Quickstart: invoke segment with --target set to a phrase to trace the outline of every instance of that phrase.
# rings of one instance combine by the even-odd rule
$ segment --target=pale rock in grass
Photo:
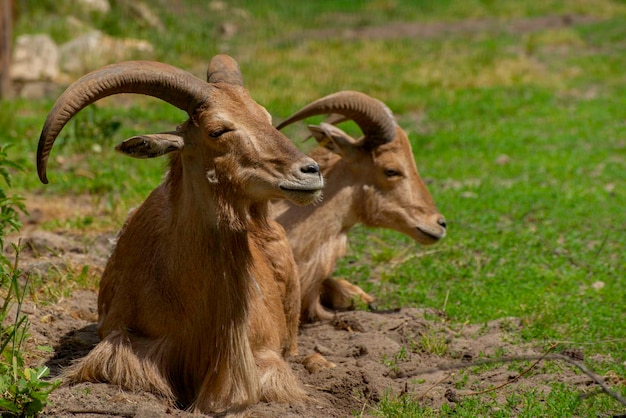
[[[46,97],[52,97],[60,94],[61,93],[59,85],[55,82],[49,81],[31,81],[33,82],[21,83],[17,83],[17,89],[21,98],[30,99],[40,99]]]
[[[62,45],[60,49],[61,63],[61,71],[72,74],[83,74],[105,65],[117,62],[134,59],[149,59],[153,55],[154,47],[148,41],[136,39],[119,39],[108,36],[99,31],[92,31]]]
[[[221,36],[225,38],[232,38],[238,31],[238,26],[235,24],[231,22],[225,22],[220,25],[219,30]]]
[[[511,161],[511,157],[505,154],[501,154],[495,159],[496,164],[501,166],[509,164]]]
[[[605,283],[602,281],[596,281],[590,286],[595,290],[599,290],[605,287]]]
[[[224,1],[216,0],[212,0],[208,5],[209,10],[216,12],[220,12],[225,11],[227,10],[228,6]]]
[[[85,12],[94,12],[98,13],[105,14],[109,13],[111,9],[111,6],[108,0],[76,0],[76,6],[80,9]]]
[[[59,74],[59,50],[55,42],[47,34],[38,34],[36,35],[22,35],[17,38],[13,49],[12,64],[10,69],[11,79],[19,82],[42,81],[51,81],[56,79]]]
[[[135,14],[139,21],[143,23],[152,28],[160,30],[166,30],[165,26],[162,22],[158,15],[151,10],[151,9],[146,3],[142,2],[132,1],[134,2],[129,2],[129,6],[133,14]]]

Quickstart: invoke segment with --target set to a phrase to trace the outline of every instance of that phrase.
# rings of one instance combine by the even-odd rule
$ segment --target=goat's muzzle
[[[303,165],[300,169],[301,172],[305,174],[317,174],[320,172],[320,168],[318,164],[316,163],[308,163],[310,164]]]
[[[299,205],[306,205],[315,202],[320,199],[324,185],[324,181],[318,164],[312,160],[310,160],[294,168],[292,177],[285,180],[280,183],[280,188],[283,193],[285,198]]]
[[[445,218],[441,215],[437,214],[437,215],[432,216],[434,222],[429,222],[428,224],[420,225],[415,228],[417,233],[417,237],[414,237],[417,241],[424,245],[430,245],[435,243],[445,237],[447,224]]]

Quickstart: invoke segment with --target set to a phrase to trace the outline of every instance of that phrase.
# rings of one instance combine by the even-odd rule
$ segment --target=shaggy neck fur
[[[211,183],[207,180],[202,184],[184,179],[186,173],[182,170],[180,158],[173,158],[169,175],[164,185],[171,194],[171,235],[164,242],[174,243],[166,252],[169,278],[177,277],[171,284],[173,293],[179,293],[175,300],[185,302],[179,306],[181,318],[193,318],[193,324],[181,324],[171,332],[181,333],[181,338],[173,338],[172,341],[184,341],[187,346],[180,350],[172,350],[172,357],[168,363],[173,365],[168,373],[174,387],[189,389],[177,395],[184,404],[191,404],[200,397],[206,405],[193,405],[196,409],[218,411],[226,405],[246,405],[257,401],[259,396],[258,379],[249,378],[257,373],[248,338],[248,320],[250,292],[254,291],[253,274],[254,263],[249,247],[247,227],[252,211],[257,217],[267,211],[232,195],[237,193],[237,186],[223,181]],[[194,388],[201,388],[215,393],[193,393]],[[178,176],[172,175],[177,169],[184,174]],[[187,202],[183,196],[192,197]],[[236,206],[228,202],[239,202]],[[183,190],[187,187],[196,190]]]

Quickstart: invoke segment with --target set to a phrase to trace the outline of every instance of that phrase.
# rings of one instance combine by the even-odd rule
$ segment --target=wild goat
[[[226,55],[217,55],[208,66],[207,83],[178,68],[157,62],[138,61],[115,64],[97,70],[76,81],[58,98],[43,127],[37,151],[38,177],[47,184],[46,164],[55,139],[65,124],[84,107],[108,95],[134,92],[159,98],[188,113],[189,119],[173,132],[133,137],[116,146],[120,152],[142,159],[169,154],[169,170],[163,181],[126,220],[102,277],[98,299],[100,343],[65,374],[70,382],[88,381],[107,382],[132,390],[148,390],[173,400],[180,406],[202,412],[239,410],[260,400],[288,402],[306,399],[305,394],[282,356],[295,353],[300,303],[296,267],[283,228],[268,216],[269,199],[285,198],[296,204],[309,204],[319,198],[323,182],[318,165],[271,125],[271,115],[249,96],[236,62]]]
[[[446,235],[446,219],[439,213],[431,196],[418,172],[406,132],[398,126],[390,110],[381,102],[360,92],[342,91],[314,101],[282,122],[277,129],[314,115],[331,114],[327,123],[308,127],[320,146],[308,154],[320,164],[326,182],[323,201],[316,205],[297,207],[286,202],[273,204],[274,218],[285,227],[299,270],[302,295],[302,321],[332,318],[332,313],[323,308],[341,309],[350,306],[352,296],[358,295],[367,303],[375,299],[358,287],[345,281],[330,278],[338,259],[346,254],[348,231],[359,222],[367,226],[394,229],[425,245],[434,244]],[[357,141],[333,124],[353,120],[365,135]]]

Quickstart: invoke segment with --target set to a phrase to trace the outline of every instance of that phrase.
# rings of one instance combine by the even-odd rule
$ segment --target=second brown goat
[[[424,245],[434,244],[446,235],[446,220],[440,213],[418,172],[407,133],[398,126],[390,110],[380,101],[360,92],[343,91],[323,97],[309,104],[278,125],[278,129],[314,115],[331,114],[330,119],[318,126],[309,126],[309,130],[320,145],[309,154],[320,166],[325,179],[324,198],[320,203],[308,206],[297,206],[285,201],[276,202],[273,206],[274,217],[286,230],[299,270],[302,303],[301,320],[307,322],[332,318],[333,313],[327,309],[344,309],[349,307],[354,296],[359,296],[366,302],[372,302],[374,298],[355,285],[330,277],[339,258],[345,255],[347,247],[347,235],[351,228],[358,223],[373,227],[389,228],[403,233]],[[363,132],[363,137],[356,140],[333,124],[353,120]]]

